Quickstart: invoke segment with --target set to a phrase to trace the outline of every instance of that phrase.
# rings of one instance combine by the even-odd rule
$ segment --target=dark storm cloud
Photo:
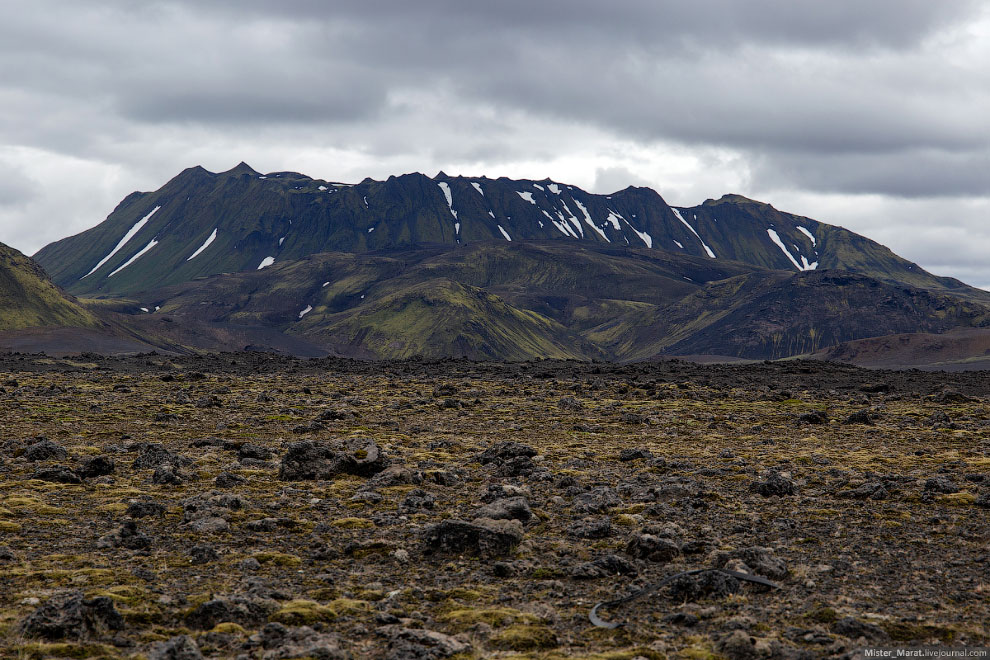
[[[754,160],[754,181],[760,184],[786,180],[799,187],[829,192],[841,192],[885,195],[909,198],[921,198],[967,196],[990,196],[990,151],[958,152],[904,150],[895,154],[820,154],[816,159],[798,154],[776,154]]]
[[[527,175],[561,177],[551,166],[586,159],[586,184],[596,189],[646,183],[669,188],[620,152],[630,144],[660,160],[670,150],[695,163],[697,177],[729,177],[740,189],[841,196],[868,194],[906,200],[938,199],[943,204],[990,194],[990,72],[985,65],[989,0],[837,0],[545,1],[456,2],[452,1],[194,0],[37,0],[7,9],[0,30],[0,147],[26,148],[32,181],[41,181],[61,157],[92,163],[104,191],[154,187],[188,164],[228,167],[243,159],[273,157],[280,168],[304,169],[293,157],[311,150],[307,163],[318,162],[321,153],[348,160],[348,176],[388,176],[388,168],[440,169],[461,164],[479,173],[521,175],[518,165],[525,162]],[[14,200],[19,186],[2,184],[0,194]],[[75,180],[76,200],[84,198],[85,184]]]

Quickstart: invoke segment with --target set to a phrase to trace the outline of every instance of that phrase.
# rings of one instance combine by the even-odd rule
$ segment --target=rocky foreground
[[[985,645],[990,637],[990,381],[986,373],[876,372],[823,363],[796,362],[739,366],[700,366],[679,362],[626,366],[565,362],[482,364],[463,361],[372,363],[235,354],[193,358],[0,356],[0,657],[223,658],[840,658],[866,645]],[[640,601],[599,612],[620,629],[593,627],[589,608],[679,572],[715,566],[770,579],[776,590],[716,572],[685,576]]]

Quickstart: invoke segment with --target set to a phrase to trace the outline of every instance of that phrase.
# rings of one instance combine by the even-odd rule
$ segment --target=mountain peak
[[[761,206],[770,207],[770,204],[756,200],[737,194],[725,194],[717,200],[709,199],[704,202],[704,205],[708,206],[712,206],[725,203],[744,204],[753,204]]]
[[[259,173],[253,169],[253,168],[243,161],[242,160],[239,164],[227,172],[225,174],[235,175],[250,174],[255,175]]]

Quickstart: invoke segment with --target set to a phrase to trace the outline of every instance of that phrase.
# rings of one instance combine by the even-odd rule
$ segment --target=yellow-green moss
[[[554,631],[545,625],[537,624],[515,624],[493,635],[490,641],[493,646],[501,649],[517,651],[532,651],[555,648],[558,644],[558,640]]]

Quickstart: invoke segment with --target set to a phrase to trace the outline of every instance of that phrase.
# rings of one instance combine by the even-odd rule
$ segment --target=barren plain
[[[458,361],[367,362],[243,353],[195,357],[0,355],[0,657],[162,658],[800,658],[843,657],[866,645],[985,645],[990,639],[990,379],[985,372],[872,371],[815,361],[703,366],[677,361],[629,365],[552,361],[505,364]],[[773,590],[716,573],[684,577],[647,598],[600,613],[626,625],[612,630],[590,625],[589,608],[682,571],[717,566],[761,576],[780,586]]]

